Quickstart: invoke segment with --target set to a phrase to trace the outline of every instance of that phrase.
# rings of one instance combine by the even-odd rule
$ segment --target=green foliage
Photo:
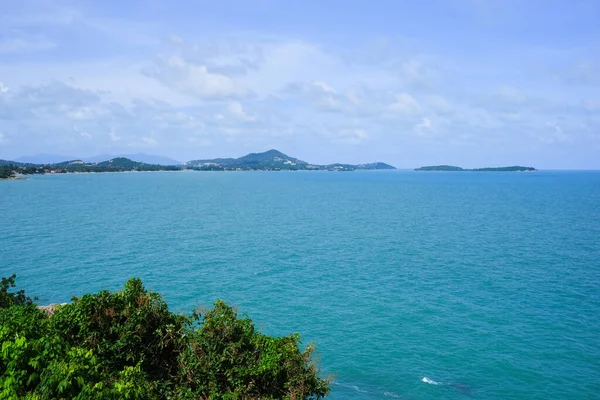
[[[202,325],[192,336],[192,346],[186,348],[182,355],[184,384],[182,389],[196,394],[203,398],[243,399],[252,398],[275,399],[299,399],[324,397],[328,392],[328,381],[318,378],[318,371],[311,359],[312,345],[303,352],[299,351],[300,339],[298,334],[285,337],[270,337],[257,332],[252,322],[247,316],[239,318],[234,310],[222,301],[216,301],[213,309],[202,315],[195,315]]]
[[[417,171],[464,171],[464,169],[460,167],[447,165],[439,165],[435,166],[426,166],[415,169]]]
[[[8,278],[3,277],[0,283],[0,308],[6,308],[15,305],[28,305],[32,304],[34,299],[30,298],[24,295],[24,290],[20,290],[15,293],[10,293],[9,290],[15,287],[15,282],[16,274],[14,274]]]
[[[518,166],[510,166],[506,167],[489,167],[472,169],[472,171],[483,172],[532,172],[536,171],[536,169],[532,167]]]
[[[13,170],[11,166],[3,165],[1,166],[0,167],[0,179],[8,179],[14,177],[14,175]]]
[[[237,312],[222,301],[215,302],[213,309],[187,317],[171,313],[160,295],[146,290],[139,279],[130,279],[122,292],[113,293],[106,291],[73,299],[72,303],[59,307],[52,317],[37,309],[22,291],[8,294],[8,287],[14,287],[14,276],[2,279],[3,293],[8,305],[0,310],[0,399],[89,399],[318,399],[327,395],[329,381],[319,376],[319,372],[311,357],[313,346],[300,350],[300,340],[297,334],[284,337],[270,337],[258,332],[248,316],[238,317]]]
[[[112,160],[96,163],[86,163],[74,161],[67,161],[59,163],[45,165],[39,164],[25,164],[8,162],[4,165],[0,164],[0,179],[13,177],[13,171],[25,175],[52,173],[66,173],[113,172],[136,171],[178,171],[184,169],[180,166],[176,165],[157,165],[138,162],[125,158],[120,157]]]
[[[464,171],[487,172],[533,172],[537,170],[532,167],[517,166],[501,167],[490,167],[470,169],[464,169],[460,167],[445,165],[439,165],[437,166],[426,166],[415,169],[417,171]]]

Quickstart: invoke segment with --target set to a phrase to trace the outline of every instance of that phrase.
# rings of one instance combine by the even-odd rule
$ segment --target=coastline
[[[369,173],[376,172],[389,172],[395,170],[364,170],[360,169],[354,170],[345,170],[341,171],[335,170],[320,170],[300,169],[296,170],[290,169],[251,169],[229,170],[204,170],[182,169],[180,170],[167,170],[145,171],[138,171],[134,170],[120,171],[74,172],[54,173],[30,174],[20,177],[15,177],[0,179],[1,180],[29,180],[28,175],[37,176],[53,176],[101,174],[115,174],[138,173],[237,173],[242,172],[246,173],[269,172],[291,172],[295,173],[300,172],[316,173],[337,172],[365,172]]]

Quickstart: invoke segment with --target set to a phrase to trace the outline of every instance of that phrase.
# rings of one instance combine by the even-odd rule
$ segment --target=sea
[[[162,294],[173,311],[185,313],[221,298],[249,316],[264,333],[277,336],[299,331],[304,345],[316,342],[316,357],[323,375],[333,377],[331,399],[600,399],[600,171],[542,171],[534,173],[377,171],[333,172],[297,172],[184,172],[61,174],[30,177],[21,181],[0,181],[0,275],[18,274],[17,285],[43,304],[69,302],[72,297],[104,289],[119,290],[129,277],[141,277],[147,287]]]

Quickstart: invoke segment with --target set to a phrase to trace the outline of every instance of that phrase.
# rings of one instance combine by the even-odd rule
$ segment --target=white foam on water
[[[440,385],[440,383],[432,380],[426,377],[423,377],[421,380],[422,382],[434,385]]]
[[[367,391],[359,389],[357,386],[352,385],[351,388],[352,388],[357,391],[363,393],[367,393]]]
[[[362,390],[355,385],[351,385],[337,382],[334,382],[334,384],[348,388],[349,388],[361,393],[367,393],[367,391],[363,390]]]
[[[395,393],[391,392],[384,392],[384,395],[387,396],[395,398],[401,398],[400,396]]]

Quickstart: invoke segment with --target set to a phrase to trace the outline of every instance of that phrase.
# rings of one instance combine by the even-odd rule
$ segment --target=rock
[[[45,306],[37,306],[37,308],[43,311],[49,316],[51,316],[55,314],[55,313],[61,305],[62,306],[67,304],[69,303],[62,303],[58,304],[52,304]]]

